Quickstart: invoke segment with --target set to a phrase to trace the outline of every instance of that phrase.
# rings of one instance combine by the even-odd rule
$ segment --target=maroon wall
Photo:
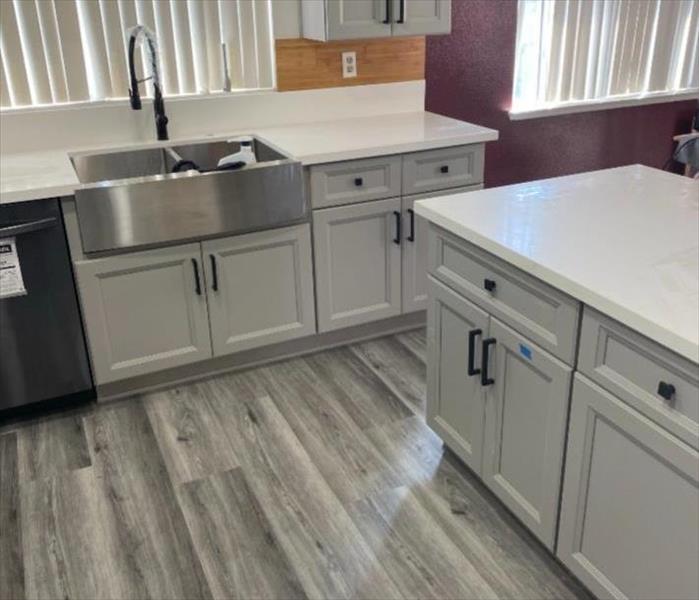
[[[488,145],[486,153],[486,183],[488,187],[634,163],[662,167],[673,150],[673,134],[688,131],[696,101],[687,101],[590,112],[510,122],[508,114],[512,93],[516,23],[516,0],[453,0],[452,35],[428,37],[426,68],[426,110],[497,129],[501,139]]]

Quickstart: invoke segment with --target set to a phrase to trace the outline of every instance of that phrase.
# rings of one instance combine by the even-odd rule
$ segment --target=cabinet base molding
[[[97,398],[100,403],[139,393],[143,393],[229,372],[253,367],[263,364],[312,353],[352,343],[413,329],[424,326],[426,321],[426,311],[419,311],[378,321],[318,334],[202,361],[184,366],[97,386]]]

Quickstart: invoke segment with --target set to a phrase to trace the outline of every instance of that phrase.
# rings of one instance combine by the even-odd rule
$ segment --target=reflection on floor
[[[579,598],[588,596],[476,479],[447,451],[424,423],[425,381],[425,336],[421,329],[73,412],[0,429],[0,597],[5,598],[317,598]]]

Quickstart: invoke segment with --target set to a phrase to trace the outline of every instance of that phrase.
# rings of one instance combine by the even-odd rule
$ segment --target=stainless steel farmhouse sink
[[[78,219],[83,248],[86,253],[154,245],[271,228],[305,220],[309,214],[308,202],[305,197],[301,164],[276,150],[258,138],[249,138],[258,163],[231,170],[216,170],[219,159],[238,151],[241,143],[234,140],[165,145],[161,147],[110,152],[74,154],[71,158],[77,177],[82,185],[75,193]]]

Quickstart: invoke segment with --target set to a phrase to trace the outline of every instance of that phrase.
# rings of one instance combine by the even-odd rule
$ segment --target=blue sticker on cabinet
[[[530,360],[532,359],[532,349],[522,344],[519,344],[519,350],[521,355]]]

